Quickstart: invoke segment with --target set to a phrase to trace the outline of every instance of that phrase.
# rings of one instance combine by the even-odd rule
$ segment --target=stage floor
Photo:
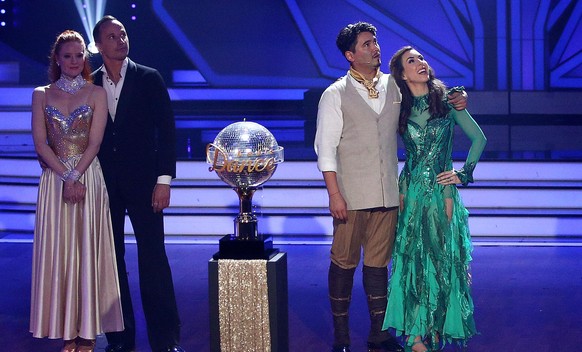
[[[472,268],[476,323],[480,334],[472,339],[467,350],[495,352],[518,351],[576,351],[582,349],[582,246],[490,246],[476,245]],[[329,351],[332,340],[332,324],[327,292],[327,276],[329,245],[286,245],[274,243],[276,247],[288,254],[289,315],[289,328],[290,352]],[[28,242],[18,243],[0,242],[0,282],[4,283],[0,293],[0,341],[2,351],[59,351],[61,340],[33,339],[28,331],[32,244]],[[208,291],[208,261],[217,250],[218,244],[167,244],[167,251],[171,263],[182,324],[182,344],[187,352],[210,350]],[[364,351],[368,325],[367,309],[361,282],[361,269],[356,274],[351,311],[352,344],[354,352]],[[127,259],[133,298],[138,321],[138,338],[136,351],[149,351],[139,296],[135,243],[127,243]],[[97,342],[97,351],[103,351],[107,341],[101,336]]]

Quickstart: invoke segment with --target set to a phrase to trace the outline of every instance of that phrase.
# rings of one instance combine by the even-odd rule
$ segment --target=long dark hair
[[[85,42],[81,34],[72,30],[67,30],[58,35],[52,47],[49,59],[49,64],[48,75],[51,83],[57,81],[61,75],[61,69],[57,62],[57,55],[59,54],[63,44],[69,42],[76,41],[83,45],[84,53],[84,66],[81,74],[84,79],[92,83],[91,72],[91,68],[88,56],[89,52],[87,51]]]
[[[402,56],[406,53],[414,49],[412,46],[405,46],[397,51],[392,57],[389,64],[390,71],[400,89],[402,96],[398,130],[401,135],[405,133],[408,119],[411,114],[413,103],[413,96],[406,82],[403,78],[404,68],[402,64]],[[449,110],[447,105],[443,103],[446,92],[446,87],[444,83],[435,77],[433,68],[428,65],[429,77],[427,84],[429,92],[429,111],[432,118],[445,117]]]

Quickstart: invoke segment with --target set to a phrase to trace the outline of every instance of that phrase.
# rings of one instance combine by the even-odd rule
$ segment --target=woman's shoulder
[[[107,95],[106,91],[102,86],[96,85],[92,83],[87,83],[87,87],[89,90],[87,101],[91,103],[89,104],[93,105],[97,102],[102,102],[102,101],[106,103]]]
[[[106,96],[106,91],[102,86],[94,84],[95,83],[88,82],[85,87],[88,91],[89,96],[102,96],[100,95]]]
[[[48,84],[48,85],[36,87],[33,91],[32,98],[32,103],[33,107],[44,107],[45,103],[47,99],[47,94],[51,89],[51,84]]]
[[[38,102],[44,102],[46,99],[47,94],[51,89],[51,84],[50,84],[43,86],[39,86],[34,89],[32,95],[33,103]]]
[[[106,94],[106,92],[104,88],[102,86],[94,84],[95,83],[89,82],[87,84],[88,89],[89,87],[91,91],[100,94]]]
[[[47,90],[51,88],[52,84],[47,84],[49,85],[39,86],[34,89],[34,93],[39,94],[44,94]]]

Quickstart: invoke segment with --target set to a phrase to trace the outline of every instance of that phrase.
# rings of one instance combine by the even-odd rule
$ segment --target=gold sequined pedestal
[[[209,264],[209,283],[210,325],[211,351],[228,352],[232,351],[249,352],[284,352],[288,351],[288,297],[287,274],[287,258],[286,253],[280,252],[268,260],[256,259],[251,260],[233,259],[210,259]]]

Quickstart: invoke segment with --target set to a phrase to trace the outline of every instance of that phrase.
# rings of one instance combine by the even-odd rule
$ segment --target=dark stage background
[[[385,63],[400,46],[411,44],[423,52],[440,77],[451,85],[463,85],[471,90],[500,91],[511,90],[538,91],[558,89],[579,89],[582,85],[582,32],[580,21],[581,6],[578,1],[520,0],[406,1],[267,0],[193,1],[185,0],[163,1],[105,1],[104,9],[97,9],[94,1],[85,1],[81,15],[72,0],[41,1],[5,0],[0,4],[7,11],[0,16],[6,24],[0,28],[1,61],[28,59],[21,63],[18,84],[42,84],[42,75],[34,75],[36,70],[44,70],[49,47],[57,33],[69,27],[90,36],[84,28],[91,29],[101,12],[116,16],[125,24],[131,38],[131,56],[159,69],[171,84],[174,70],[199,70],[209,87],[268,87],[323,88],[346,71],[345,61],[335,46],[335,36],[344,25],[358,20],[369,21],[377,26]]]
[[[464,85],[470,94],[469,110],[483,127],[490,141],[484,154],[484,160],[581,160],[582,154],[578,136],[582,134],[582,3],[571,0],[483,0],[403,1],[309,0],[151,1],[106,1],[103,9],[96,9],[96,1],[85,1],[80,13],[73,0],[41,1],[4,0],[0,4],[6,10],[0,17],[6,25],[0,27],[0,87],[32,87],[46,83],[46,65],[50,45],[58,33],[69,28],[81,31],[89,41],[93,25],[102,13],[115,15],[126,25],[130,38],[130,57],[141,63],[155,67],[161,72],[170,88],[179,128],[177,149],[180,158],[203,160],[204,146],[228,123],[243,119],[265,121],[287,147],[287,160],[315,160],[312,148],[317,103],[322,90],[347,71],[347,63],[335,46],[335,36],[345,24],[360,20],[376,24],[383,55],[383,70],[388,72],[387,63],[392,53],[402,46],[410,44],[419,48],[447,85]],[[460,134],[455,150],[466,150],[466,141]],[[92,60],[96,68],[101,63],[97,54]],[[462,151],[455,158],[465,158]]]

